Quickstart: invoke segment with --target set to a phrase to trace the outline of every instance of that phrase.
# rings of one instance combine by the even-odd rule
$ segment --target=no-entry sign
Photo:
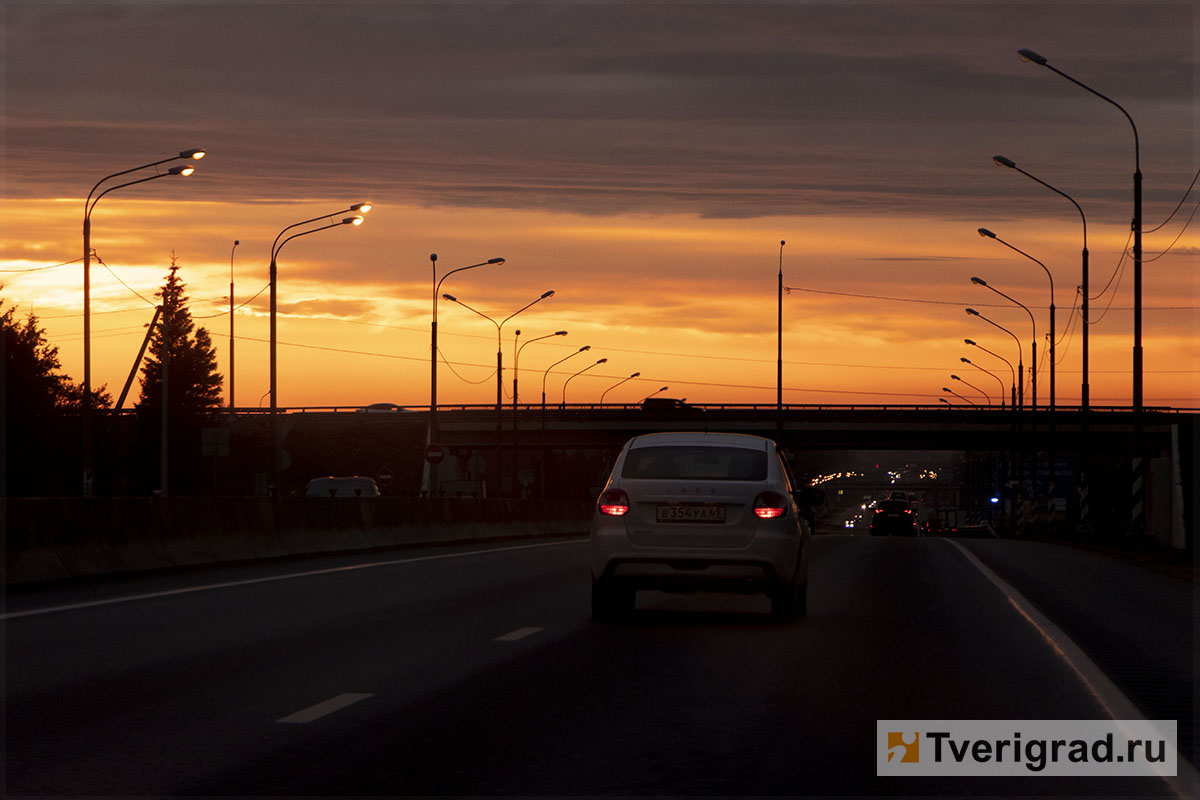
[[[431,464],[437,464],[443,461],[445,456],[445,452],[443,446],[438,443],[429,443],[426,448],[425,453],[426,460]]]

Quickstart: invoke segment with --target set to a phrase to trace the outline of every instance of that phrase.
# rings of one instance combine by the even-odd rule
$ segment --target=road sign
[[[429,443],[426,448],[425,453],[426,460],[431,464],[437,464],[443,461],[445,456],[445,452],[443,446],[438,443]]]
[[[383,486],[388,486],[393,482],[394,478],[393,472],[390,468],[384,467],[379,470],[377,478],[379,484]]]

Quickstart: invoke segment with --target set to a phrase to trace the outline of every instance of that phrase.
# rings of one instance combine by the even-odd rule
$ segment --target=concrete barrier
[[[5,559],[3,581],[11,584],[315,554],[368,551],[411,546],[576,534],[586,532],[594,504],[588,501],[487,499],[349,498],[181,497],[177,498],[21,498],[4,500]]]

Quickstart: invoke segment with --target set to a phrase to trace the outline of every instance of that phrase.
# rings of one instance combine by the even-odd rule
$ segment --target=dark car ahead
[[[879,536],[886,535],[916,536],[918,531],[917,526],[917,514],[911,503],[906,500],[887,499],[879,501],[874,508],[870,524],[870,534]]]

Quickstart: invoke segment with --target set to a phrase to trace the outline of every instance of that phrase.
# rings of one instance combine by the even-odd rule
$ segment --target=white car
[[[812,530],[801,509],[822,503],[823,491],[796,487],[785,460],[772,440],[752,435],[725,433],[662,433],[637,436],[624,445],[597,503],[590,531],[593,618],[609,620],[634,610],[637,590],[763,592],[771,599],[773,617],[787,621],[807,612],[807,552]]]

